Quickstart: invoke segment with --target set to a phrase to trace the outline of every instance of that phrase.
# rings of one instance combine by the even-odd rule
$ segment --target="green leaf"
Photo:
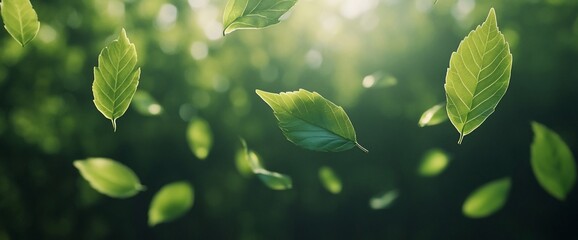
[[[137,90],[133,97],[132,106],[141,114],[147,116],[152,116],[159,115],[163,112],[163,108],[162,107],[148,92],[140,90]]]
[[[263,28],[280,22],[280,17],[292,8],[296,2],[296,0],[229,0],[225,8],[223,18],[224,31],[223,36],[239,29],[254,29]]]
[[[397,190],[392,190],[382,194],[378,195],[371,198],[369,202],[370,207],[375,210],[383,209],[387,208],[398,198],[399,194]]]
[[[441,103],[434,106],[425,111],[421,116],[419,120],[418,124],[420,127],[431,126],[439,124],[446,121],[448,117],[446,112],[445,103]]]
[[[325,189],[331,193],[336,194],[340,193],[342,189],[342,184],[340,179],[339,178],[331,168],[326,166],[324,166],[319,169],[319,177],[322,184],[325,188]]]
[[[336,105],[315,92],[310,92],[301,88],[299,91],[289,92],[283,92],[279,94],[256,90],[256,92],[273,110],[275,115],[278,120],[278,125],[287,139],[297,145],[306,149],[327,152],[335,152],[344,151],[356,146],[365,152],[369,152],[364,148],[358,144],[353,126],[343,108]]]
[[[35,38],[40,28],[40,22],[38,21],[38,17],[29,0],[2,0],[1,5],[1,14],[5,25],[4,26],[10,35],[22,46],[24,46]]]
[[[192,119],[189,123],[187,130],[187,139],[191,150],[198,159],[204,160],[208,155],[211,149],[213,142],[213,136],[208,122],[201,118],[197,117]]]
[[[532,127],[534,134],[534,139],[531,146],[531,163],[534,174],[542,187],[551,195],[560,201],[564,201],[576,182],[576,170],[575,161],[571,151],[560,136],[540,123],[532,122]]]
[[[183,215],[190,210],[194,202],[194,191],[192,187],[188,182],[181,181],[168,184],[162,187],[154,196],[148,211],[148,222],[149,226],[154,226],[160,223],[171,221]]]
[[[276,190],[286,190],[292,188],[292,180],[290,176],[283,174],[266,170],[263,166],[257,154],[253,151],[248,149],[247,145],[244,139],[241,138],[241,142],[245,153],[245,160],[250,167],[252,171],[265,185],[271,189]]]
[[[139,192],[145,189],[141,184],[139,179],[131,169],[120,163],[110,159],[104,158],[87,158],[89,159],[73,161],[73,164],[80,172],[83,178],[88,181],[92,188],[105,195],[116,198],[126,198],[134,196]]]
[[[135,47],[129,40],[123,28],[118,39],[112,42],[102,50],[98,58],[98,67],[94,67],[94,81],[92,87],[94,98],[94,102],[97,108],[104,116],[112,121],[114,131],[116,131],[116,120],[124,114],[128,107],[136,91],[139,82],[140,74],[140,68],[135,69],[137,61],[137,55]]]
[[[494,111],[497,105],[506,92],[509,85],[512,65],[512,57],[508,44],[505,40],[504,35],[499,31],[494,10],[492,7],[485,22],[479,26],[460,42],[458,50],[452,54],[449,67],[447,71],[445,87],[448,117],[460,134],[458,142],[460,145],[465,135],[469,134],[479,127]]]
[[[254,175],[253,174],[253,172],[250,165],[249,166],[249,162],[247,159],[247,154],[244,149],[238,149],[235,156],[235,161],[236,167],[239,173],[244,176],[246,177]]]
[[[420,165],[418,172],[421,176],[435,176],[441,173],[447,166],[449,162],[449,157],[443,150],[437,149],[432,149],[427,151],[424,156]]]
[[[462,208],[462,212],[468,217],[473,218],[481,218],[486,217],[501,209],[506,202],[511,185],[511,181],[510,178],[502,178],[488,183],[480,187],[470,194],[464,203]]]

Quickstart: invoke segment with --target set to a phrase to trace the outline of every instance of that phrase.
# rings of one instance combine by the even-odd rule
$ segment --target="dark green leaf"
[[[448,117],[460,134],[458,144],[462,142],[464,136],[469,134],[479,127],[494,111],[499,102],[505,94],[509,85],[512,65],[512,56],[507,42],[498,28],[495,12],[492,7],[485,22],[461,41],[457,51],[452,54],[449,67],[447,71],[445,87]]]
[[[254,29],[263,28],[274,24],[279,23],[279,18],[293,7],[297,0],[229,0],[225,8],[223,19],[224,30],[223,35],[225,35],[239,29]]]
[[[95,106],[104,116],[112,121],[114,131],[116,131],[116,120],[124,114],[128,107],[136,91],[139,82],[140,74],[140,68],[135,69],[137,61],[137,55],[135,45],[130,42],[124,29],[122,29],[120,36],[106,47],[102,50],[98,58],[98,67],[94,67],[94,80],[92,88]]]
[[[571,191],[576,181],[576,167],[572,153],[566,144],[558,134],[541,124],[536,122],[532,122],[532,127],[534,134],[534,139],[531,146],[531,163],[534,174],[542,187],[551,195],[557,199],[562,201],[566,199],[567,194]]]
[[[367,153],[367,150],[358,144],[353,126],[349,118],[343,109],[315,92],[310,92],[301,88],[299,91],[289,92],[284,92],[276,94],[258,90],[256,92],[273,110],[278,122],[280,128],[287,139],[297,145],[306,149],[319,151],[336,152],[347,150],[356,146]]]

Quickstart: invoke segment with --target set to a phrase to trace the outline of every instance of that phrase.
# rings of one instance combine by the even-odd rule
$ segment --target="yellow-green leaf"
[[[439,149],[431,149],[425,153],[418,170],[419,174],[423,176],[435,176],[439,174],[446,168],[449,163],[449,157],[443,150]]]
[[[397,190],[392,190],[385,193],[377,195],[371,198],[369,202],[370,207],[375,210],[383,209],[387,208],[398,198],[399,194]]]
[[[315,92],[310,92],[301,88],[299,91],[289,92],[283,92],[279,94],[256,90],[256,92],[273,110],[279,126],[286,138],[295,144],[306,149],[327,152],[336,152],[348,150],[356,146],[366,153],[367,150],[358,144],[355,131],[349,118],[342,107],[336,105]]]
[[[465,216],[472,218],[481,218],[489,216],[502,208],[506,202],[511,185],[511,181],[509,177],[492,181],[480,187],[471,193],[463,204],[462,211]]]
[[[505,40],[504,35],[499,31],[494,9],[492,8],[483,24],[479,26],[460,42],[458,50],[451,54],[450,65],[447,71],[445,87],[446,93],[447,111],[449,119],[460,134],[458,144],[462,142],[465,135],[469,134],[479,127],[494,111],[499,102],[505,94],[510,82],[512,63],[512,57],[508,44]]]
[[[574,186],[576,181],[576,170],[575,161],[571,151],[561,137],[555,132],[549,129],[545,126],[536,122],[532,122],[532,127],[534,134],[534,139],[531,146],[531,163],[534,174],[544,190],[557,199],[561,201],[565,200],[568,194]]]
[[[224,30],[223,35],[225,35],[239,29],[254,29],[263,28],[274,24],[279,23],[279,18],[293,7],[297,0],[229,0],[224,10],[223,19]]]
[[[122,29],[119,38],[115,40],[102,50],[98,58],[98,67],[94,67],[94,81],[92,87],[94,98],[94,103],[98,110],[107,118],[111,120],[115,132],[116,130],[116,120],[125,113],[136,91],[139,82],[140,74],[140,68],[136,68],[137,56],[135,46],[128,38],[124,29]]]
[[[336,194],[340,193],[342,189],[342,185],[341,181],[335,172],[330,167],[324,166],[319,169],[319,177],[322,184],[325,188],[325,189],[331,193]]]
[[[448,119],[445,106],[445,103],[441,103],[434,106],[425,111],[421,116],[419,121],[418,124],[420,127],[431,126],[439,124],[446,121]]]
[[[198,158],[202,160],[206,159],[212,147],[213,141],[213,136],[208,122],[201,118],[197,117],[190,120],[187,130],[187,138],[189,146],[194,155]]]
[[[286,190],[292,188],[292,180],[290,176],[283,174],[266,170],[263,166],[257,154],[253,151],[248,149],[247,145],[244,139],[240,139],[245,153],[245,159],[250,167],[252,171],[265,185],[271,189],[276,190]]]
[[[22,46],[24,46],[35,38],[40,28],[40,22],[38,21],[38,17],[30,1],[28,0],[1,0],[1,14],[5,25],[4,26],[10,35]]]
[[[125,198],[132,197],[144,189],[144,187],[137,176],[131,169],[120,163],[110,159],[104,158],[89,158],[85,160],[78,160],[73,162],[73,165],[79,170],[82,177],[89,182],[90,186],[99,192],[105,195],[116,198]]]
[[[194,202],[194,191],[192,186],[187,182],[181,181],[168,184],[162,187],[154,196],[148,211],[148,222],[149,226],[154,226],[160,223],[171,221],[183,215],[190,210]]]

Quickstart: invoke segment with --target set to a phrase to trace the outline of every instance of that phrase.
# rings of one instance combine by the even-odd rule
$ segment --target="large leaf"
[[[278,94],[257,90],[256,93],[272,108],[277,119],[280,128],[288,140],[301,147],[311,150],[330,152],[336,152],[350,149],[355,146],[367,153],[367,150],[358,144],[353,126],[343,108],[336,105],[315,92],[310,92],[301,88],[299,91],[289,92],[283,92]]]
[[[116,120],[124,114],[128,107],[136,91],[139,82],[140,74],[140,68],[136,68],[137,56],[135,45],[129,41],[124,29],[123,28],[118,39],[112,42],[102,50],[98,58],[98,67],[94,67],[94,81],[92,87],[94,98],[94,102],[97,108],[104,116],[112,121],[114,131],[116,131]]]
[[[565,200],[567,195],[572,189],[576,181],[576,167],[572,153],[560,136],[540,123],[532,122],[532,127],[534,134],[534,139],[531,148],[531,163],[535,176],[542,187],[551,195],[561,201]]]
[[[148,222],[149,226],[154,226],[160,223],[173,220],[183,215],[193,206],[194,200],[194,191],[191,185],[187,182],[182,181],[168,184],[162,187],[154,196],[148,211]]]
[[[24,46],[35,38],[39,30],[40,26],[37,15],[29,0],[1,0],[1,14],[5,25],[4,26],[10,35],[23,46]]]
[[[495,12],[492,7],[485,22],[473,31],[460,43],[457,51],[452,54],[447,72],[445,85],[448,116],[452,123],[460,134],[458,144],[462,142],[464,136],[469,134],[481,125],[493,112],[509,86],[512,63],[512,56],[507,42],[498,28]]]
[[[501,209],[506,202],[509,192],[511,186],[511,182],[510,178],[502,178],[488,183],[480,187],[470,194],[464,203],[462,208],[462,212],[467,216],[471,218],[481,218],[486,217]]]
[[[187,130],[187,139],[191,150],[196,157],[202,160],[206,159],[211,149],[213,142],[213,136],[208,122],[202,118],[196,117],[189,122]]]
[[[223,35],[225,35],[239,29],[252,29],[263,28],[274,24],[279,23],[279,18],[293,7],[297,0],[229,0],[226,5],[223,17],[224,30]]]
[[[122,164],[110,159],[104,158],[87,158],[89,159],[73,161],[73,164],[80,172],[83,178],[88,181],[92,188],[105,195],[116,198],[127,198],[135,195],[144,189],[135,173],[129,168]]]

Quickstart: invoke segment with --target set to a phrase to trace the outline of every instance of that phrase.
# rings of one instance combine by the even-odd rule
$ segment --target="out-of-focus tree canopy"
[[[512,0],[508,1],[440,0],[300,0],[278,25],[258,30],[238,30],[223,37],[222,15],[226,0],[75,0],[32,0],[41,25],[37,37],[23,48],[5,30],[0,31],[0,239],[263,239],[557,239],[573,237],[578,216],[578,191],[572,191],[562,203],[541,189],[530,167],[531,120],[539,121],[559,133],[576,156],[578,143],[578,2],[572,0]],[[484,20],[490,8],[494,6],[500,28],[514,55],[510,87],[493,115],[458,146],[458,133],[449,122],[421,129],[417,123],[423,111],[445,101],[444,82],[450,56],[465,35]],[[335,153],[314,152],[297,147],[285,139],[270,108],[255,93],[255,88],[271,92],[294,91],[300,88],[315,91],[344,108],[356,129],[358,142],[371,151],[367,154],[357,150]],[[117,37],[123,27],[136,47],[141,75],[138,90],[159,103],[146,114],[134,105],[117,122],[118,130],[113,133],[109,121],[94,107],[91,87],[100,50]],[[129,199],[113,199],[95,192],[72,165],[72,161],[94,157],[112,158],[132,168],[147,190]],[[195,187],[194,207],[181,218],[152,227],[147,225],[147,211],[153,195],[164,185],[176,181],[188,181]],[[463,202],[472,191],[483,184],[508,175],[511,179],[511,191],[503,209],[488,218],[470,220],[461,213]],[[241,148],[239,137],[244,138],[268,170],[281,172],[293,178],[292,190],[271,191],[255,177],[237,170],[236,155]],[[204,161],[196,158],[186,141],[189,120],[199,117],[208,121],[213,137],[212,148]],[[441,148],[450,159],[446,169],[434,177],[420,176],[418,169],[426,151]],[[341,180],[341,193],[331,194],[319,180],[319,167],[329,166]],[[370,198],[394,190],[399,195],[387,209],[375,210],[370,207]]]

